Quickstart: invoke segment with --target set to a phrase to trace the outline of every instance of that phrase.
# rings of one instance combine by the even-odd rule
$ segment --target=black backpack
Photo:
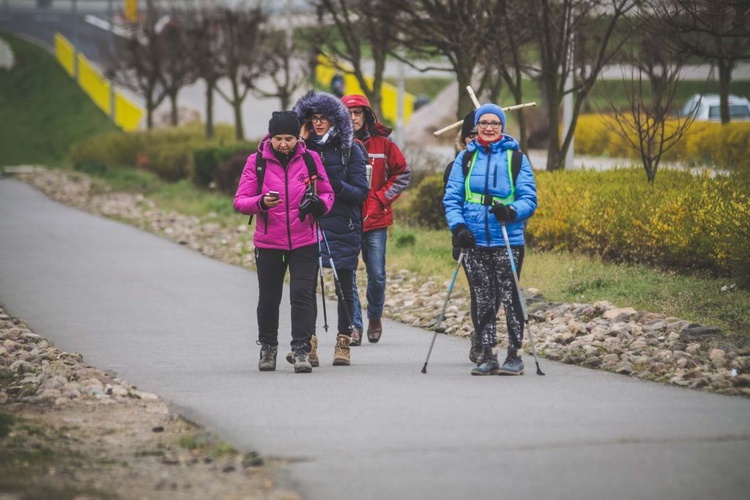
[[[257,194],[261,194],[266,168],[266,161],[260,152],[256,152],[256,173],[258,181],[258,189]],[[308,172],[308,177],[310,178],[317,177],[318,171],[314,159],[309,151],[304,151],[303,156]],[[248,225],[252,224],[253,216],[250,215]]]
[[[519,150],[512,150],[511,167],[514,185],[516,182],[522,166],[523,153]],[[474,155],[468,153],[468,151],[462,156],[462,170],[464,178],[469,174],[470,165]],[[453,164],[451,161],[447,166],[444,172],[444,186],[447,184]]]

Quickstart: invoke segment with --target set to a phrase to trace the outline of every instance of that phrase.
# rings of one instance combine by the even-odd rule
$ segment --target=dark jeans
[[[292,349],[302,347],[309,352],[310,348],[310,339],[315,331],[316,314],[314,289],[318,270],[318,249],[316,244],[289,251],[266,249],[256,249],[256,263],[259,286],[259,298],[257,310],[259,341],[263,344],[278,345],[279,308],[283,291],[284,279],[288,267],[290,274],[290,289]]]
[[[497,342],[496,318],[500,307],[504,305],[510,348],[521,349],[524,329],[523,313],[516,288],[508,253],[505,247],[490,248],[478,247],[467,251],[463,263],[471,291],[471,315],[478,343],[484,346],[495,346]],[[512,247],[519,279],[524,255],[524,247]]]

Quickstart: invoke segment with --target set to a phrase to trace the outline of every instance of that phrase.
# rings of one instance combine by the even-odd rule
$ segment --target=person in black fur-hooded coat
[[[361,242],[362,220],[360,207],[367,197],[368,185],[366,174],[367,154],[362,145],[354,140],[352,124],[349,111],[339,98],[331,94],[318,91],[311,91],[302,97],[293,108],[302,125],[300,135],[309,150],[319,152],[330,183],[333,188],[335,197],[332,209],[319,220],[321,229],[325,232],[344,296],[344,301],[338,300],[338,335],[333,365],[350,365],[349,345],[351,338],[353,310],[353,273],[358,265]],[[331,267],[328,252],[323,247],[323,267]]]

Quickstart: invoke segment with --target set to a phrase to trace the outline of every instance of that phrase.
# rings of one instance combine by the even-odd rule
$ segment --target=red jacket
[[[398,146],[386,137],[378,135],[372,135],[363,141],[368,153],[369,159],[368,163],[372,170],[368,197],[362,206],[363,226],[363,232],[384,228],[393,224],[392,204],[408,186],[411,174],[411,170]]]

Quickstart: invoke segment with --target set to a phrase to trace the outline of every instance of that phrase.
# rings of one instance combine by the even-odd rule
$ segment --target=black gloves
[[[308,214],[312,215],[316,219],[324,214],[326,208],[324,203],[315,193],[306,193],[300,202],[299,211],[299,218],[303,222]]]
[[[493,213],[498,221],[503,222],[507,221],[514,220],[516,216],[516,212],[511,206],[497,203],[490,210],[491,213]]]
[[[453,246],[463,248],[474,248],[476,245],[476,241],[474,236],[471,230],[469,230],[465,224],[459,224],[452,230],[453,236]]]

